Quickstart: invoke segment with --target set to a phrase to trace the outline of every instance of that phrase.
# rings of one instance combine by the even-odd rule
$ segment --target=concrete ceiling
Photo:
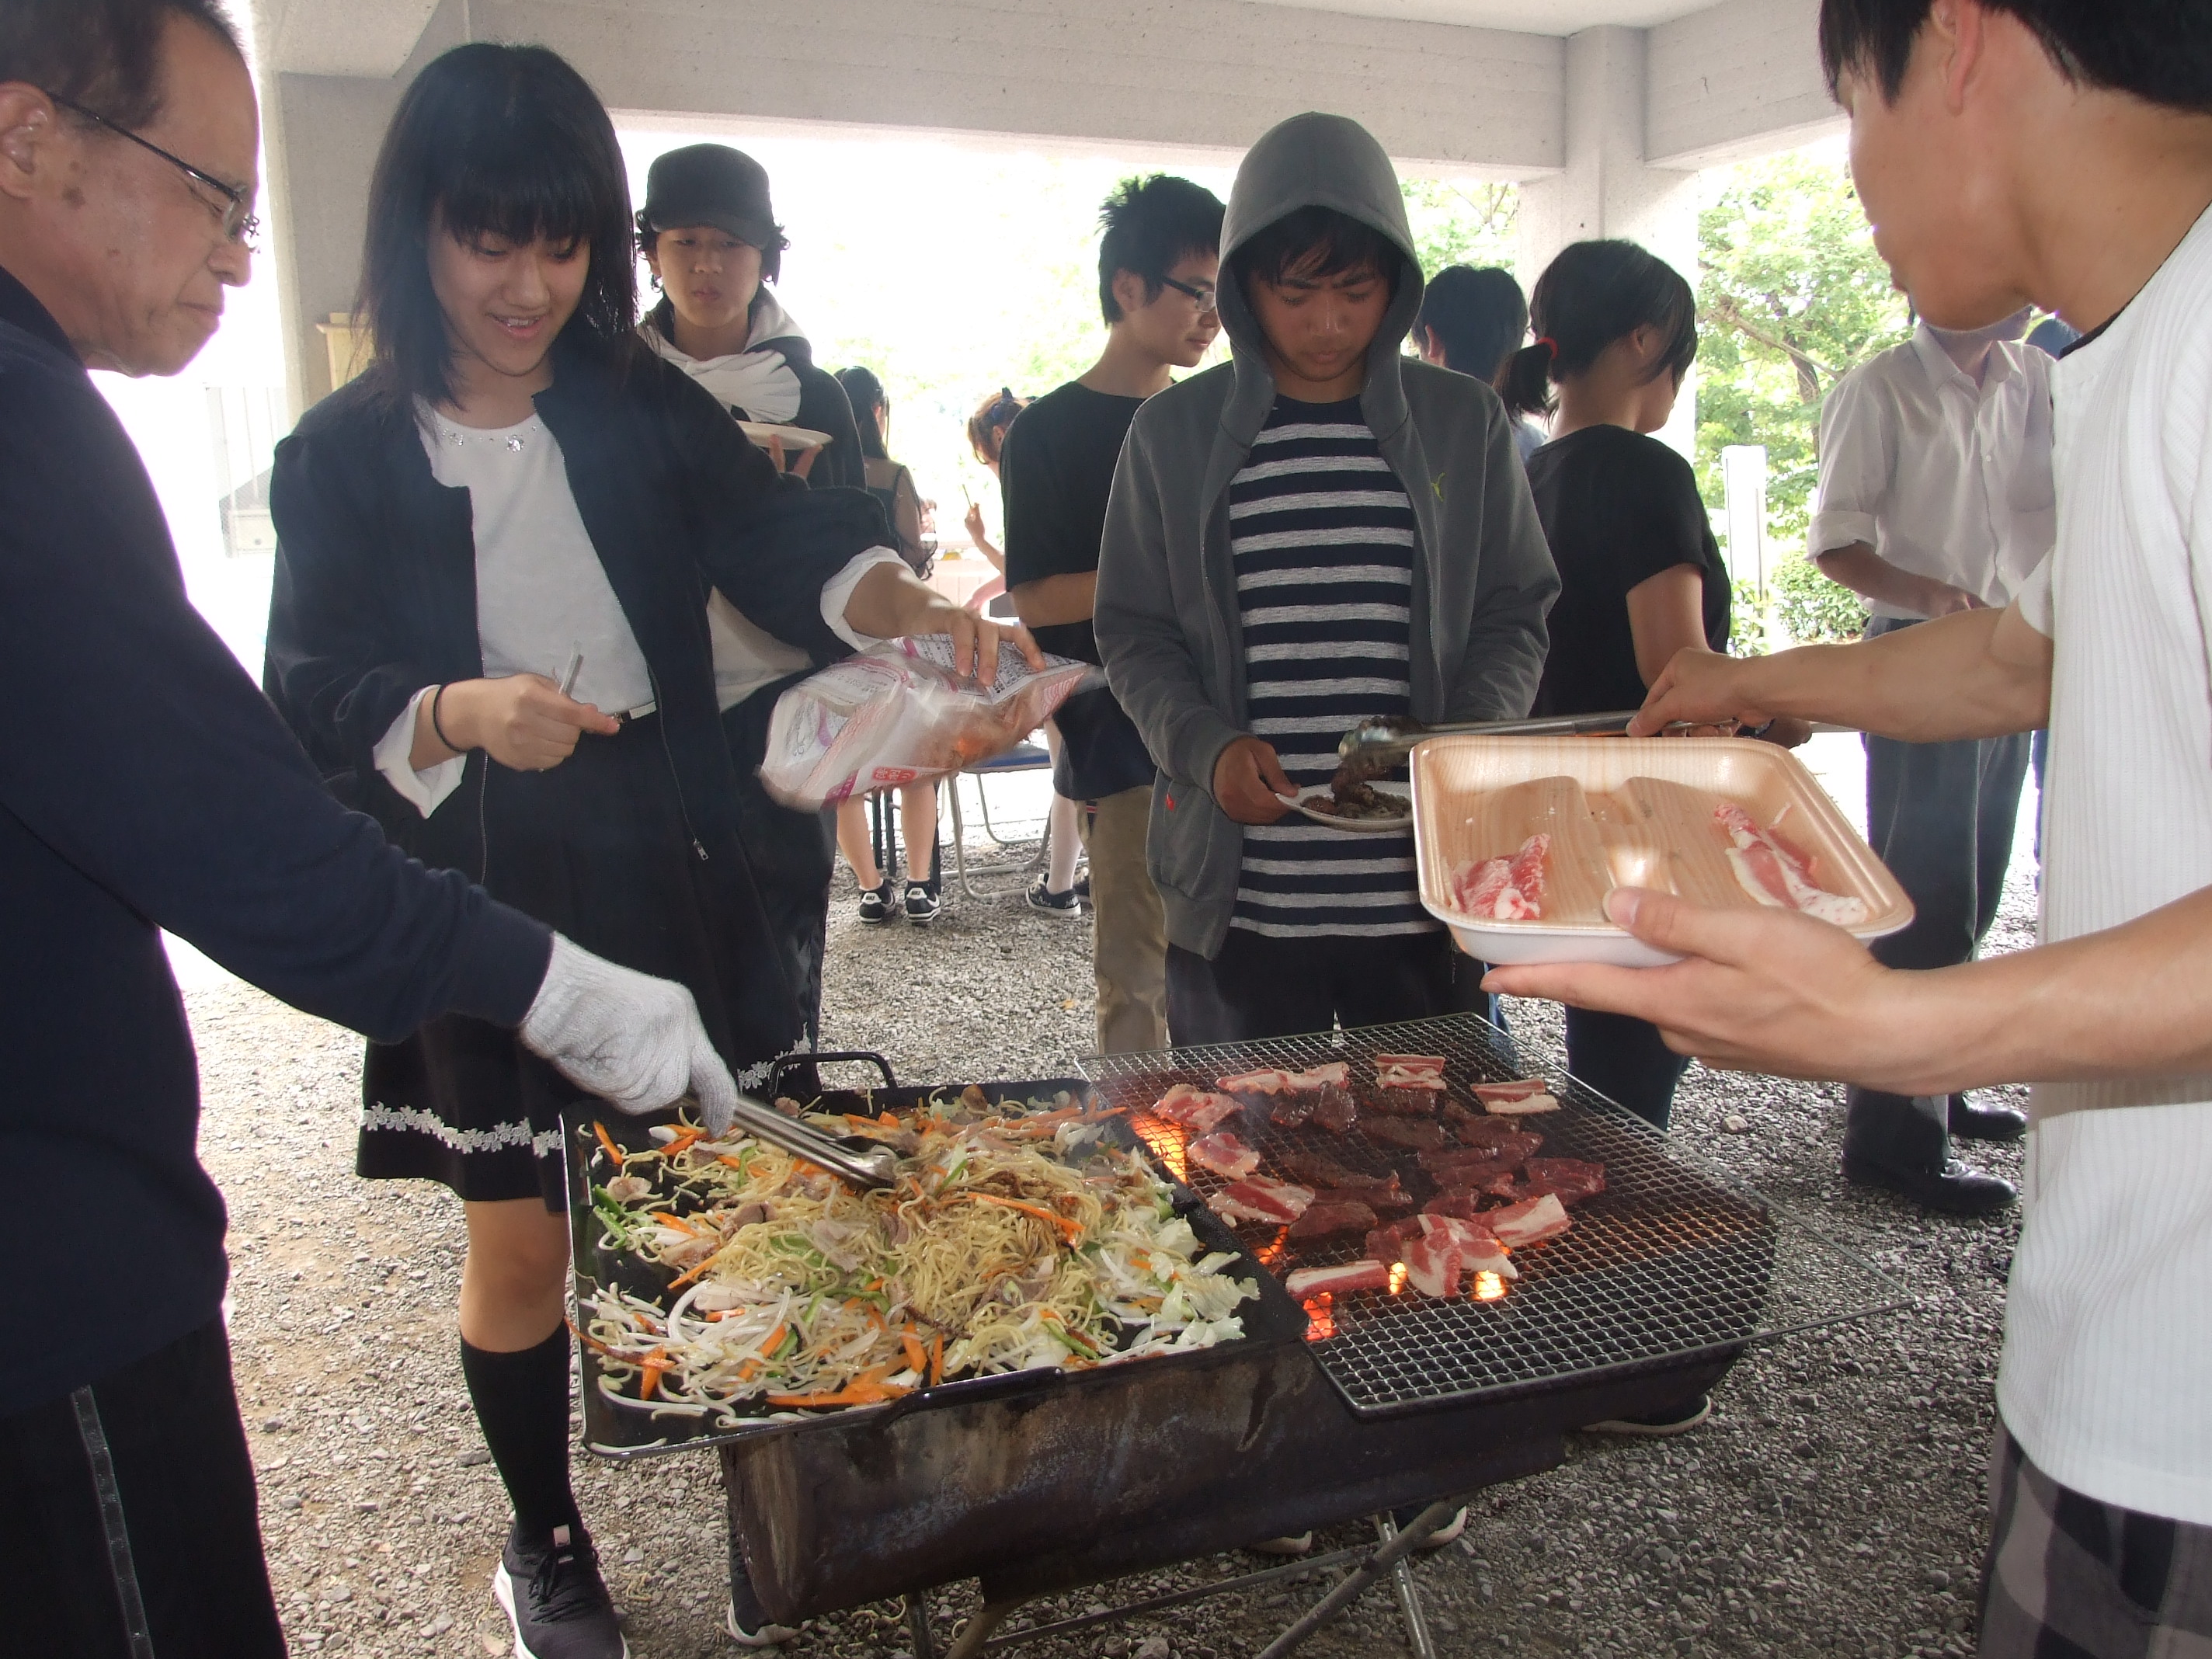
[[[1414,21],[1433,22],[1563,36],[1601,25],[1649,27],[1692,14],[1711,3],[1713,0],[1258,0],[1263,3]]]

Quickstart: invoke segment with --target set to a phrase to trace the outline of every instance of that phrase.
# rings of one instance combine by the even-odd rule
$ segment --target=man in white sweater
[[[1742,659],[1684,652],[1656,681],[1636,730],[1677,720],[1820,718],[1916,742],[2050,728],[2041,949],[1929,971],[1889,970],[1841,931],[1791,912],[1703,910],[1666,894],[1617,892],[1614,919],[1688,960],[1657,971],[1583,966],[1498,969],[1488,985],[1651,1019],[1677,1048],[1722,1064],[1929,1096],[2012,1079],[2034,1082],[2024,1224],[2010,1283],[1980,1651],[2008,1659],[2212,1654],[2212,36],[2199,5],[2141,0],[1823,0],[1822,51],[1852,125],[1852,169],[1881,252],[1931,321],[1953,329],[1982,327],[2033,301],[2087,331],[2056,370],[2056,549],[2007,609],[1971,609],[1873,641]]]

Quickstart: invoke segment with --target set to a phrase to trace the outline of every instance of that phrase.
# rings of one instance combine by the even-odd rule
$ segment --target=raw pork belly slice
[[[1434,1088],[1404,1086],[1385,1086],[1364,1095],[1362,1103],[1369,1111],[1385,1115],[1413,1117],[1434,1117],[1442,1097]]]
[[[1233,1133],[1225,1130],[1202,1136],[1190,1142],[1186,1149],[1188,1158],[1206,1168],[1232,1181],[1249,1176],[1259,1166],[1259,1153],[1240,1140]]]
[[[1184,1083],[1172,1086],[1152,1107],[1153,1115],[1186,1127],[1194,1135],[1203,1135],[1242,1109],[1239,1102],[1231,1096],[1200,1091]]]
[[[1216,1087],[1224,1091],[1273,1095],[1289,1092],[1311,1092],[1329,1085],[1343,1085],[1349,1079],[1349,1063],[1338,1060],[1301,1071],[1256,1070],[1217,1079]]]
[[[1480,1081],[1470,1084],[1470,1091],[1486,1105],[1493,1102],[1510,1102],[1534,1095],[1550,1093],[1549,1084],[1544,1079],[1537,1078],[1498,1082]]]
[[[1340,1135],[1348,1133],[1359,1120],[1357,1103],[1348,1089],[1338,1085],[1328,1085],[1313,1095],[1313,1121],[1321,1127]]]
[[[1603,1164],[1564,1158],[1531,1158],[1527,1163],[1523,1184],[1524,1196],[1540,1196],[1547,1192],[1558,1197],[1563,1205],[1570,1206],[1607,1190]]]
[[[1311,1204],[1315,1194],[1311,1188],[1254,1176],[1223,1188],[1206,1200],[1208,1207],[1225,1219],[1252,1219],[1280,1224],[1297,1221]]]
[[[1303,1268],[1291,1273],[1285,1280],[1285,1287],[1295,1298],[1322,1293],[1387,1289],[1392,1265],[1370,1259],[1330,1267]]]
[[[1409,1240],[1403,1248],[1402,1258],[1407,1268],[1407,1284],[1421,1294],[1440,1300],[1456,1296],[1462,1271],[1461,1254],[1448,1235],[1432,1234]]]
[[[1460,1255],[1462,1270],[1468,1273],[1485,1271],[1494,1272],[1507,1279],[1518,1279],[1517,1270],[1511,1264],[1505,1251],[1484,1218],[1471,1218],[1431,1214],[1421,1218],[1426,1237],[1447,1237]]]
[[[1867,921],[1871,911],[1863,899],[1829,892],[1812,882],[1809,862],[1770,830],[1762,829],[1742,806],[1726,801],[1714,809],[1715,825],[1727,843],[1724,850],[1740,885],[1761,905],[1795,909],[1844,927]]]
[[[1453,897],[1462,912],[1477,920],[1508,921],[1540,920],[1545,911],[1545,866],[1552,838],[1540,833],[1530,836],[1511,857],[1501,856],[1460,866],[1452,881]]]
[[[1447,1059],[1441,1056],[1386,1054],[1379,1054],[1374,1058],[1378,1083],[1384,1088],[1438,1090],[1444,1086]]]
[[[1430,1120],[1381,1116],[1369,1119],[1364,1126],[1365,1133],[1372,1139],[1417,1151],[1435,1149],[1448,1145],[1448,1138],[1442,1126]]]
[[[1573,1224],[1559,1197],[1549,1192],[1487,1213],[1484,1218],[1498,1240],[1510,1248],[1522,1248],[1567,1231]]]
[[[1293,1239],[1315,1238],[1350,1232],[1366,1232],[1376,1226],[1376,1213],[1365,1203],[1355,1200],[1315,1201],[1290,1225],[1289,1235]]]

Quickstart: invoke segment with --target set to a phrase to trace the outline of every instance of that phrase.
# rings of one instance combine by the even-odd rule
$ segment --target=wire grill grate
[[[1514,1255],[1521,1276],[1498,1301],[1437,1300],[1413,1292],[1358,1291],[1308,1301],[1313,1355],[1355,1411],[1370,1413],[1519,1389],[1721,1351],[1899,1304],[1897,1289],[1875,1271],[1731,1179],[1693,1167],[1656,1129],[1570,1078],[1551,1076],[1562,1109],[1528,1121],[1546,1139],[1540,1155],[1586,1158],[1606,1165],[1607,1192],[1575,1207],[1570,1232]],[[1133,1123],[1173,1173],[1208,1197],[1227,1182],[1182,1157],[1182,1129],[1146,1115],[1144,1109],[1176,1082],[1212,1089],[1217,1078],[1243,1071],[1350,1060],[1354,1095],[1372,1092],[1376,1053],[1443,1054],[1449,1095],[1471,1105],[1468,1083],[1518,1078],[1504,1036],[1479,1017],[1464,1015],[1324,1035],[1089,1058],[1081,1063],[1108,1104],[1128,1106]],[[1397,1170],[1407,1191],[1424,1199],[1436,1188],[1413,1153],[1369,1138],[1359,1125],[1340,1136],[1311,1125],[1287,1132],[1249,1109],[1224,1124],[1261,1155],[1261,1172],[1280,1174],[1283,1152],[1319,1152],[1368,1175]],[[1239,1236],[1263,1240],[1256,1254],[1273,1273],[1352,1261],[1364,1254],[1360,1237],[1297,1241],[1247,1223]]]

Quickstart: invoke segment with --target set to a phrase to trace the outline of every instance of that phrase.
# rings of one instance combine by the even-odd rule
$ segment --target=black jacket
[[[782,489],[778,474],[709,395],[673,366],[628,339],[610,352],[556,343],[556,379],[535,405],[559,443],[579,512],[649,667],[677,779],[696,836],[711,847],[737,833],[735,770],[718,715],[704,605],[711,582],[762,628],[826,663],[850,653],[820,615],[820,590],[854,555],[889,539],[879,507],[862,490]],[[270,500],[279,541],[267,643],[266,688],[339,793],[375,815],[397,842],[464,870],[480,868],[475,813],[465,806],[484,757],[470,757],[471,781],[426,821],[375,770],[372,750],[422,686],[482,676],[469,493],[437,483],[410,409],[396,405],[366,376],[319,403],[276,449]]]
[[[388,845],[372,822],[333,803],[295,740],[228,648],[191,606],[159,501],[131,443],[45,308],[0,270],[0,702],[11,718],[0,760],[0,1163],[25,1205],[11,1244],[12,1281],[37,1300],[36,1331],[0,1347],[0,1417],[114,1372],[217,1317],[226,1276],[223,1204],[195,1157],[198,1104],[193,1046],[158,929],[173,930],[236,974],[295,1006],[391,1042],[447,1009],[511,1026],[520,1022],[543,977],[550,944],[545,930],[450,873],[431,874]],[[128,1280],[120,1299],[93,1290],[94,1257]]]
[[[833,441],[808,471],[806,481],[811,487],[865,488],[865,462],[849,399],[836,378],[812,363],[811,343],[803,336],[794,335],[762,341],[753,350],[773,350],[782,356],[798,380],[801,393],[799,410],[789,423],[828,434]],[[647,316],[647,325],[659,330],[665,338],[673,339],[673,304],[665,295]],[[753,417],[742,411],[731,411],[749,419]]]

